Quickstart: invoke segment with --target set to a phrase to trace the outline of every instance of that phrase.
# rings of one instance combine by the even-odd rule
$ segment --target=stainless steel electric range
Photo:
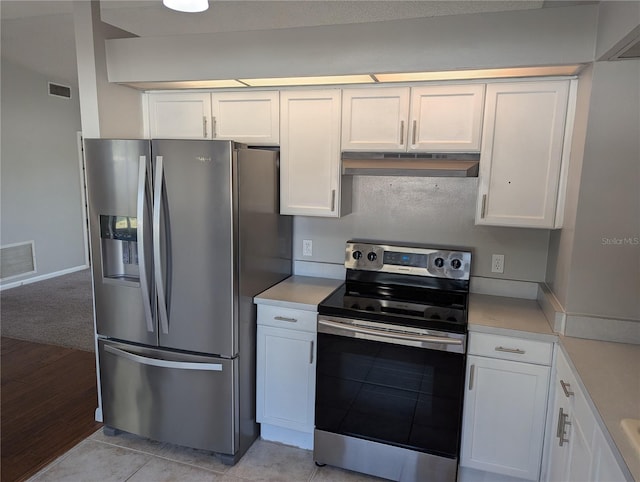
[[[344,284],[319,304],[314,447],[314,458],[317,464],[327,464],[399,481],[455,481],[458,463],[465,370],[468,301],[471,251],[352,241],[348,241],[345,254],[346,279]]]

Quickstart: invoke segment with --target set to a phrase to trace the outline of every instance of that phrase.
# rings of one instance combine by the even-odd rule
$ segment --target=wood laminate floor
[[[1,460],[0,473],[2,482],[11,482],[25,480],[97,430],[102,425],[94,420],[97,398],[95,366],[95,354],[91,352],[2,337],[0,348],[1,389],[0,404],[0,440]]]

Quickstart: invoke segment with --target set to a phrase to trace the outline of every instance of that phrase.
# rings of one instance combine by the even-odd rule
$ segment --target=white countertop
[[[294,275],[288,278],[254,297],[254,303],[259,304],[271,305],[309,311],[317,311],[317,305],[342,284],[343,280],[335,279],[311,277]]]
[[[537,301],[523,299],[477,294],[471,293],[469,297],[468,324],[468,330],[510,336],[517,336],[523,338],[554,342],[558,341],[558,335],[553,332]]]

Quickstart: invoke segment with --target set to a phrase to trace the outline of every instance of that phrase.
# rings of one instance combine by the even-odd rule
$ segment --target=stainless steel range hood
[[[458,153],[444,154],[432,154],[380,153],[344,152],[342,156],[342,173],[346,175],[387,176],[436,177],[477,177],[479,166],[479,154]]]

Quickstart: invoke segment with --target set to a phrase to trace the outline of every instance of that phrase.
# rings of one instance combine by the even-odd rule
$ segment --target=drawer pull
[[[525,354],[525,350],[523,350],[515,348],[509,348],[500,346],[496,346],[498,347],[495,347],[495,351],[502,352],[517,354]]]
[[[298,321],[296,318],[285,317],[281,316],[275,316],[273,320],[282,321],[294,323]]]
[[[566,397],[569,398],[575,394],[571,389],[570,386],[570,384],[565,382],[562,380],[560,380],[560,384],[563,390]]]

